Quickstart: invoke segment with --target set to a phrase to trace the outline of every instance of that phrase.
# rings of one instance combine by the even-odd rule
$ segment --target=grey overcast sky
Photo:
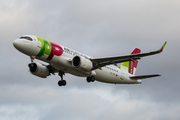
[[[143,120],[180,120],[180,66],[179,62],[180,58],[180,1],[178,0],[86,0],[2,0],[0,6],[0,58],[1,60],[0,65],[1,69],[0,76],[0,119],[3,120],[68,120],[121,120]],[[60,87],[56,84],[60,78],[58,75],[49,77],[46,79],[39,78],[30,74],[27,66],[30,61],[29,57],[17,51],[12,44],[13,40],[27,34],[35,35],[68,47],[93,57],[102,57],[123,55],[130,54],[135,47],[141,48],[142,52],[147,52],[159,49],[166,40],[167,45],[162,53],[154,56],[143,58],[139,61],[137,75],[152,74],[156,73],[163,75],[160,77],[144,80],[141,85],[115,85],[96,82],[88,84],[85,79],[67,74],[64,78],[67,82],[67,87]]]

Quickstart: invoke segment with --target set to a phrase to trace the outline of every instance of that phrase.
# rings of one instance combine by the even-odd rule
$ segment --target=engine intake
[[[81,70],[90,71],[92,70],[93,66],[93,64],[90,60],[80,56],[75,56],[72,61],[72,66],[77,68]]]
[[[46,78],[48,75],[49,77],[50,72],[49,74],[49,69],[45,66],[41,65],[43,64],[37,63],[32,63],[28,65],[29,67],[30,72],[34,75],[39,77]]]

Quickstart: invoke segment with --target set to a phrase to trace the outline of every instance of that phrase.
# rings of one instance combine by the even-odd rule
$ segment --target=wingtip
[[[164,49],[167,43],[167,40],[163,45],[161,49],[160,48],[161,53]]]

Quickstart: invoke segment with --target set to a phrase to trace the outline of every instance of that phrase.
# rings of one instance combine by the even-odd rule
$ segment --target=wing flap
[[[129,77],[134,80],[140,79],[143,79],[155,77],[162,76],[158,74],[154,74],[152,75],[145,75],[139,76],[135,76]]]

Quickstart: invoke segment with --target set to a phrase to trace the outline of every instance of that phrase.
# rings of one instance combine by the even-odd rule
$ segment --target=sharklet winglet
[[[163,44],[163,45],[161,49],[160,50],[161,53],[164,49],[166,45],[167,41]]]

